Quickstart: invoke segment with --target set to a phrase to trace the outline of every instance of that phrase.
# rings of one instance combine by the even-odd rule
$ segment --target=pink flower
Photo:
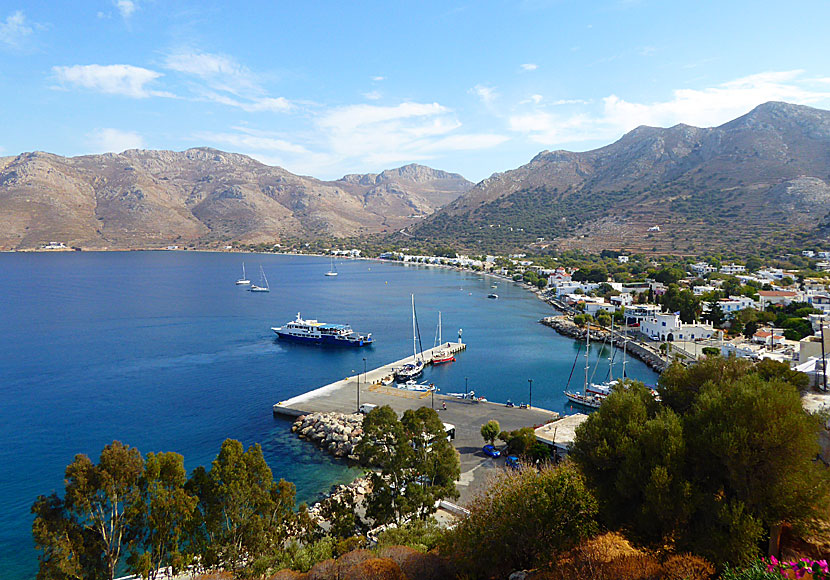
[[[820,570],[825,573],[825,574],[830,573],[830,569],[828,569],[828,562],[825,560],[820,560],[813,563],[817,564]]]

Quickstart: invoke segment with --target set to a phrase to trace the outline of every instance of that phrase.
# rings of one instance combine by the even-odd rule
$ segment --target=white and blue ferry
[[[326,345],[347,346],[368,346],[374,342],[371,333],[364,335],[354,332],[349,325],[325,323],[314,320],[303,320],[299,312],[295,320],[287,323],[281,327],[272,327],[273,331],[277,334],[279,338]]]

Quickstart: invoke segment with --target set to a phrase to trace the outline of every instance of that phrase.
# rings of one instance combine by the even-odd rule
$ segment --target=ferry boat
[[[301,314],[299,312],[295,320],[287,323],[281,327],[272,327],[273,331],[277,334],[279,338],[298,341],[340,346],[369,346],[374,342],[371,333],[364,335],[354,332],[349,325],[325,323],[314,320],[305,320],[301,318]]]

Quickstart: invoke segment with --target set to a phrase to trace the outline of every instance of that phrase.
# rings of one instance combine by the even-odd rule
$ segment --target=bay
[[[211,463],[224,439],[235,438],[247,445],[260,442],[274,475],[296,483],[298,501],[314,501],[333,484],[350,480],[357,471],[292,436],[289,422],[271,416],[272,404],[363,370],[364,363],[370,369],[412,354],[410,294],[415,294],[423,347],[433,345],[439,309],[442,313],[444,339],[456,339],[460,327],[468,347],[453,363],[426,370],[425,378],[445,392],[463,392],[466,386],[492,401],[526,402],[530,396],[528,379],[532,379],[532,405],[566,413],[575,412],[562,394],[579,346],[537,322],[554,311],[518,285],[473,273],[363,260],[339,261],[337,277],[325,277],[330,258],[263,254],[180,252],[84,252],[80,253],[0,253],[0,465],[0,569],[7,580],[34,578],[37,557],[31,540],[29,508],[38,495],[62,490],[64,468],[78,452],[96,459],[102,447],[116,439],[146,451],[175,451],[184,455],[187,469]],[[357,331],[374,333],[375,346],[361,349],[328,349],[278,341],[270,328],[292,320],[298,311],[306,318],[349,324]],[[270,281],[271,293],[252,293],[235,284],[243,261],[254,284],[261,265]],[[628,364],[628,375],[652,384],[656,376],[638,360]],[[577,362],[572,384],[579,388],[582,362]],[[592,357],[608,357],[608,349],[595,348]],[[608,366],[599,370],[595,379],[603,379]],[[486,299],[491,291],[500,295],[498,300]]]

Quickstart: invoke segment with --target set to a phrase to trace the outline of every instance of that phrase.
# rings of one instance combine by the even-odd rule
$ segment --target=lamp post
[[[468,394],[468,377],[465,377],[465,399],[467,398]]]
[[[360,390],[360,380],[359,373],[357,373],[357,388],[356,392],[357,398],[357,411],[359,414],[360,410],[360,404],[359,400]],[[352,370],[353,373],[355,373],[355,370]]]
[[[364,383],[367,382],[367,364],[366,357],[363,357],[364,369]]]
[[[529,385],[529,401],[528,408],[532,408],[532,384],[533,380],[532,379],[528,379]]]

